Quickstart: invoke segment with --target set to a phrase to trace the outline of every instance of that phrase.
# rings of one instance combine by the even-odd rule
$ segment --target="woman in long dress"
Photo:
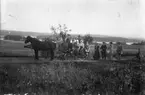
[[[100,48],[98,44],[96,44],[95,46],[95,50],[94,57],[93,55],[94,60],[99,60],[100,58],[100,52],[99,48]]]
[[[111,60],[113,59],[113,43],[111,41],[108,47],[108,59]]]
[[[106,61],[107,53],[107,47],[105,42],[104,41],[100,48],[101,49],[101,53],[102,59],[105,59]]]

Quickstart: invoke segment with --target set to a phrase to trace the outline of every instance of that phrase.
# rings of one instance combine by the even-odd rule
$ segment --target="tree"
[[[59,34],[57,33],[57,29],[53,26],[52,25],[50,29],[52,30],[54,38],[56,38],[56,40],[59,40]]]
[[[64,25],[60,25],[59,23],[58,27],[56,27],[52,26],[51,29],[53,32],[53,34],[58,38],[59,37],[63,38],[62,39],[64,43],[67,37],[68,36],[69,36],[68,32],[72,31],[71,30],[70,28],[69,30],[65,24]]]
[[[145,45],[145,41],[140,41],[142,42],[133,43],[132,45]]]
[[[93,41],[93,37],[89,34],[88,34],[83,37],[84,43],[84,44],[88,44],[86,43],[91,44]]]
[[[69,36],[68,32],[72,31],[70,30],[72,29],[68,29],[65,24],[63,26],[59,24],[58,30],[61,32],[59,34],[63,41],[64,43],[68,35]]]
[[[145,41],[141,41],[141,45],[145,45]]]

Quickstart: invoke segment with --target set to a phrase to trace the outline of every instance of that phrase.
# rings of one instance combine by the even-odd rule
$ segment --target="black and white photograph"
[[[0,0],[0,95],[145,95],[145,0]]]

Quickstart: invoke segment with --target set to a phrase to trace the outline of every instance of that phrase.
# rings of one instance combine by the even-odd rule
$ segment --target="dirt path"
[[[103,63],[101,62],[106,63],[110,62],[107,60],[103,60],[105,61],[101,60],[97,61],[93,60],[56,60],[56,59],[52,61],[51,61],[48,59],[40,58],[40,60],[35,60],[32,58],[21,58],[7,57],[0,57],[0,64],[32,64],[36,63],[34,64],[38,63],[42,63],[57,62],[83,62],[98,63]]]
[[[128,60],[123,60],[119,61],[115,60],[114,61],[104,60],[96,60],[98,61],[94,60],[55,60],[51,61],[48,59],[40,58],[40,60],[35,60],[32,58],[13,58],[9,57],[9,58],[0,57],[0,65],[10,64],[11,65],[17,64],[21,65],[32,64],[50,64],[51,62],[54,63],[59,63],[57,62],[64,63],[71,63],[69,62],[76,63],[83,63],[81,64],[86,63],[88,63],[98,65],[102,65],[100,64],[104,65],[102,64],[106,65],[110,65],[110,63],[115,63],[116,65],[119,64],[117,65],[121,64],[120,65],[126,64],[127,61],[130,61]]]

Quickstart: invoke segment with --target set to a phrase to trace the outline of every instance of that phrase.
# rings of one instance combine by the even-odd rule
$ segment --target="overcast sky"
[[[145,0],[92,0],[1,0],[1,17],[2,29],[13,30],[29,31],[36,32],[46,32],[50,33],[51,32],[50,27],[52,25],[56,26],[59,24],[65,24],[73,31],[70,33],[89,34],[87,33],[93,34],[97,34],[114,36],[131,37],[145,38]]]

